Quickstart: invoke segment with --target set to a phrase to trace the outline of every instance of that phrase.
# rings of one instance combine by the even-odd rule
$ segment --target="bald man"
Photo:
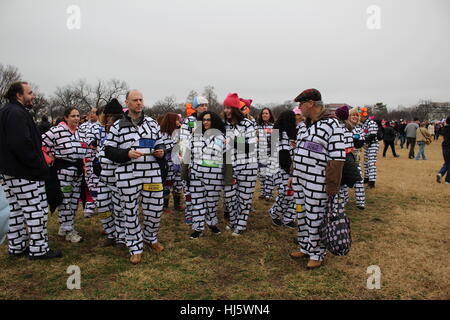
[[[134,264],[140,263],[142,258],[144,243],[157,252],[161,252],[165,249],[158,241],[158,233],[160,225],[160,220],[163,210],[163,184],[161,171],[158,160],[164,157],[165,152],[159,126],[155,120],[143,114],[144,102],[142,93],[135,89],[127,93],[125,102],[128,110],[120,120],[116,121],[111,128],[105,143],[105,156],[118,165],[115,174],[125,217],[125,223],[126,243],[130,253],[130,262]],[[142,231],[139,221],[138,201],[140,200],[144,217],[144,227]]]

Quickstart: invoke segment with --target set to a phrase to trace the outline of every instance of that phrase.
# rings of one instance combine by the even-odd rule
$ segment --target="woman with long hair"
[[[185,209],[181,204],[181,197],[182,187],[180,171],[180,160],[179,155],[172,151],[175,145],[179,142],[179,138],[175,135],[180,132],[175,130],[180,128],[181,125],[179,116],[175,113],[168,112],[170,113],[165,114],[161,120],[160,126],[163,140],[166,148],[166,153],[165,157],[167,162],[168,170],[166,181],[164,183],[164,188],[163,192],[164,196],[164,213],[172,213],[169,209],[169,202],[171,190],[173,195],[174,207],[175,211],[182,211]]]
[[[240,100],[236,93],[230,93],[224,101],[224,112],[227,146],[226,166],[231,166],[232,173],[230,181],[225,176],[225,187],[224,191],[225,205],[225,211],[229,213],[229,226],[226,228],[233,231],[232,236],[239,236],[246,230],[248,217],[252,207],[252,198],[256,183],[257,174],[256,143],[256,131],[254,125],[250,120],[246,119],[240,110]]]
[[[189,239],[198,239],[204,233],[205,222],[213,234],[220,234],[221,232],[218,227],[217,208],[220,193],[223,188],[223,155],[225,148],[225,127],[220,117],[215,113],[210,111],[206,111],[199,115],[198,119],[202,124],[200,133],[200,127],[196,128],[190,140],[189,145],[191,152],[191,162],[189,168],[189,191],[191,195],[193,224],[192,225],[193,232]]]
[[[47,150],[49,155],[55,159],[53,164],[54,170],[57,170],[57,175],[63,195],[63,199],[62,203],[58,208],[58,213],[60,226],[58,235],[65,237],[65,240],[76,243],[84,240],[74,228],[76,214],[81,193],[84,173],[84,165],[83,161],[86,156],[88,148],[86,135],[82,132],[78,131],[78,126],[80,119],[80,114],[77,108],[71,107],[64,110],[64,122],[62,122],[42,135],[43,145]]]
[[[272,220],[272,223],[277,226],[286,226],[290,228],[296,228],[295,220],[296,216],[295,208],[293,198],[293,190],[289,189],[288,184],[291,168],[294,148],[297,134],[296,121],[294,111],[288,110],[281,113],[281,114],[275,123],[274,129],[278,130],[278,134],[279,140],[277,146],[277,155],[278,159],[274,159],[271,164],[271,169],[274,173],[274,183],[278,188],[278,195],[274,204],[268,212]]]
[[[261,192],[260,199],[265,199],[269,201],[272,196],[273,188],[274,190],[273,176],[268,169],[269,165],[269,161],[271,154],[271,136],[273,127],[275,121],[272,112],[269,108],[263,108],[261,111],[257,120],[257,130],[258,152],[258,164],[259,174],[261,185]]]

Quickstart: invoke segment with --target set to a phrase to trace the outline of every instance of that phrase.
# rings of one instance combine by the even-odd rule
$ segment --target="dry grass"
[[[77,227],[86,240],[80,244],[70,244],[57,239],[57,216],[50,217],[51,247],[63,250],[64,258],[53,261],[30,261],[25,258],[9,258],[5,244],[1,246],[0,267],[0,299],[449,299],[450,251],[448,229],[450,222],[450,186],[435,183],[435,175],[442,162],[440,143],[434,143],[425,150],[430,160],[426,161],[408,160],[406,150],[400,150],[401,158],[380,158],[378,162],[379,176],[376,189],[367,191],[367,210],[359,211],[351,202],[346,210],[351,219],[354,242],[353,247],[348,257],[335,257],[329,254],[324,267],[313,271],[305,271],[305,263],[291,260],[287,254],[296,248],[293,242],[295,231],[271,225],[267,212],[269,204],[255,199],[256,213],[249,218],[249,230],[239,239],[232,238],[221,223],[222,235],[216,236],[209,234],[196,241],[189,240],[190,230],[180,214],[164,215],[159,239],[168,249],[159,255],[146,250],[142,264],[134,266],[127,261],[127,250],[101,247],[102,238],[98,219],[88,220],[78,216]],[[371,265],[379,265],[382,273],[382,289],[368,291],[366,268]],[[79,265],[82,275],[81,290],[67,290],[66,285],[68,275],[66,271],[69,265]]]

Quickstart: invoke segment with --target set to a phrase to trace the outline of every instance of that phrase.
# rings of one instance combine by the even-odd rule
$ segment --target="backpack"
[[[353,188],[356,183],[363,180],[361,176],[359,171],[358,164],[355,157],[353,153],[347,153],[346,155],[346,159],[344,163],[342,174],[341,185],[346,185],[350,188]]]

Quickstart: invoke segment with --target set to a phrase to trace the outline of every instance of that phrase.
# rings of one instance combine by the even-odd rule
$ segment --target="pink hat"
[[[241,101],[249,108],[250,108],[253,100],[251,99],[244,99],[240,98],[240,102]]]
[[[224,106],[226,107],[230,107],[240,109],[240,100],[237,93],[230,93],[226,98],[223,103]]]

